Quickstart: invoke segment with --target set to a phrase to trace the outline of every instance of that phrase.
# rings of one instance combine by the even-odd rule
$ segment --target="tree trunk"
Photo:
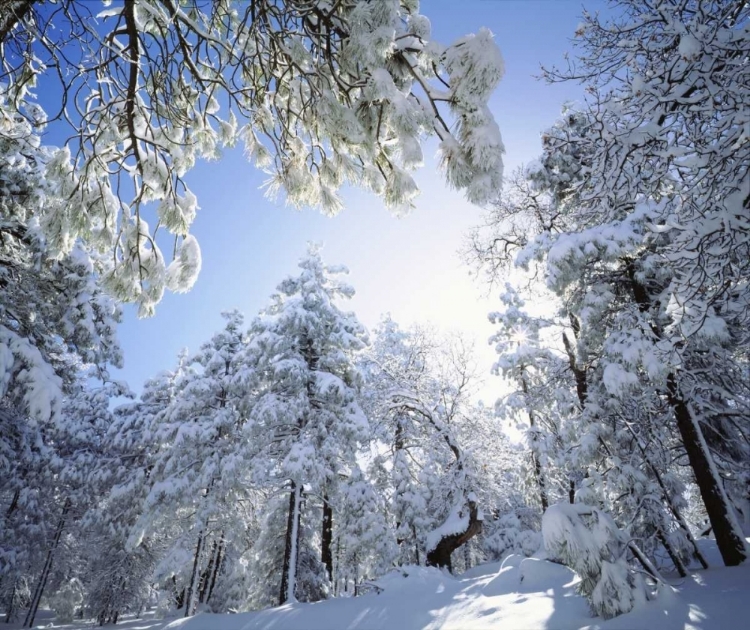
[[[535,414],[528,405],[528,387],[525,374],[522,374],[521,379],[522,390],[527,400],[527,411],[532,432],[531,454],[534,472],[539,491],[542,513],[546,511],[549,505],[546,487],[546,482],[538,452]]]
[[[215,564],[218,545],[217,541],[214,538],[209,556],[209,561],[205,568],[201,573],[198,589],[199,594],[198,603],[204,603],[212,573],[214,564]]]
[[[209,603],[220,570],[222,562],[224,559],[223,554],[224,544],[224,535],[222,534],[219,543],[216,556],[216,560],[214,565],[209,588],[206,598],[206,603]]]
[[[451,554],[457,549],[481,532],[482,526],[482,522],[479,518],[478,511],[478,504],[474,501],[468,501],[469,513],[469,522],[466,528],[463,532],[453,534],[443,537],[432,550],[428,551],[427,556],[427,565],[445,568],[452,572]]]
[[[293,480],[291,486],[287,527],[285,539],[285,548],[279,598],[279,605],[296,601],[295,595],[300,517],[300,503],[301,499],[300,488]]]
[[[670,373],[667,378],[667,398],[675,416],[677,426],[712,526],[720,552],[726,566],[735,566],[747,559],[747,551],[742,533],[733,515],[731,505],[725,492],[706,442],[699,425],[681,391],[675,373]],[[632,261],[627,267],[627,271],[634,300],[642,313],[648,313],[651,307],[651,297],[646,287],[637,279],[635,265]],[[657,340],[663,338],[662,329],[652,321],[651,328]]]
[[[628,547],[636,559],[642,566],[646,572],[650,574],[655,579],[666,584],[666,581],[661,576],[658,571],[647,557],[637,546],[633,541],[629,541]]]
[[[332,549],[333,527],[333,511],[328,499],[327,493],[323,494],[323,513],[321,539],[321,560],[325,567],[328,577],[329,582],[333,583],[333,558]]]
[[[674,550],[665,533],[659,530],[657,534],[657,538],[664,547],[678,572],[681,577],[687,577],[687,572],[686,567],[675,550]]]
[[[569,490],[568,494],[569,498],[569,503],[574,505],[575,501],[575,481],[572,479],[570,479],[569,484]]]
[[[69,499],[66,499],[61,516],[58,522],[52,544],[48,551],[43,569],[32,599],[31,604],[24,623],[24,627],[29,628],[33,626],[35,617],[52,567],[55,552],[60,542],[65,525],[67,516],[71,504]]]
[[[194,558],[190,581],[185,596],[185,612],[184,617],[188,618],[191,614],[194,601],[194,593],[196,586],[196,581],[198,572],[198,568],[203,545],[203,532],[202,529],[199,533]]]
[[[18,488],[14,493],[8,508],[7,508],[5,516],[8,518],[12,515],[16,508],[17,508],[20,496],[20,491]]]
[[[464,565],[465,565],[464,569],[465,571],[469,570],[472,566],[472,559],[470,545],[465,543],[464,548]]]
[[[747,551],[743,537],[732,513],[730,504],[699,426],[688,405],[682,397],[674,374],[669,374],[667,381],[667,394],[669,402],[674,411],[678,428],[716,539],[723,560],[726,566],[737,566],[747,558]]]
[[[5,621],[8,625],[11,621],[15,612],[15,602],[17,586],[17,577],[14,581],[13,586],[8,604]]]

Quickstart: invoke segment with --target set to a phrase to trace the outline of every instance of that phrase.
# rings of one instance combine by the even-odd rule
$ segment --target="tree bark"
[[[434,548],[427,553],[427,565],[445,568],[452,572],[451,554],[457,549],[481,532],[482,528],[482,522],[479,518],[478,511],[478,504],[474,501],[468,501],[469,513],[469,522],[465,530],[462,532],[443,537]]]
[[[25,629],[33,626],[35,617],[50,573],[54,558],[54,555],[62,536],[71,504],[70,499],[66,499],[61,516],[58,522],[52,544],[47,554],[44,566],[27,614],[24,624]]]
[[[327,493],[323,494],[323,510],[321,540],[321,560],[325,567],[328,577],[329,582],[333,583],[333,555],[332,550],[333,528],[333,511],[329,501]]]
[[[528,387],[525,374],[522,374],[521,379],[522,390],[527,400],[527,411],[529,419],[530,427],[533,433],[532,435],[531,454],[535,476],[539,491],[542,513],[546,511],[549,505],[545,479],[538,451],[537,445],[538,437],[536,433],[536,424],[535,415],[528,403]]]
[[[292,480],[290,494],[287,527],[285,538],[285,547],[279,598],[279,605],[295,601],[296,574],[298,551],[300,515],[300,487]]]
[[[198,568],[204,540],[203,532],[202,529],[199,533],[194,558],[190,581],[185,596],[185,612],[184,617],[188,618],[191,614],[194,600],[194,593],[196,585],[196,581],[198,572]]]
[[[714,463],[697,422],[681,394],[674,374],[669,374],[667,381],[667,394],[669,402],[674,411],[676,422],[703,501],[723,560],[726,566],[735,566],[747,559],[747,551],[744,540],[738,531],[728,498],[718,477]]]
[[[206,598],[206,604],[210,601],[222,563],[224,559],[223,553],[224,547],[224,536],[222,532],[217,551],[216,560],[214,565],[210,584]]]

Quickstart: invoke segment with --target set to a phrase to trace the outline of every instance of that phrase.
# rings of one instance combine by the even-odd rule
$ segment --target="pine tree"
[[[163,412],[157,415],[150,430],[151,438],[169,446],[155,454],[148,481],[148,489],[138,521],[133,528],[129,544],[131,548],[137,547],[145,536],[158,532],[166,525],[169,531],[167,548],[155,571],[161,582],[178,578],[185,616],[190,616],[206,596],[213,577],[215,556],[221,543],[224,567],[229,567],[226,557],[236,538],[241,536],[245,525],[242,504],[254,492],[248,477],[248,445],[244,431],[247,418],[241,406],[243,394],[234,382],[246,370],[241,358],[246,344],[242,315],[235,311],[224,315],[226,322],[224,329],[212,337],[188,363],[178,390]]]
[[[339,279],[345,268],[324,266],[317,247],[312,246],[299,264],[301,273],[282,282],[269,307],[252,323],[246,361],[257,373],[250,404],[252,440],[257,446],[255,477],[263,483],[289,492],[283,558],[280,568],[279,604],[295,600],[298,592],[308,590],[308,584],[298,584],[298,570],[304,549],[303,528],[306,513],[314,500],[334,496],[340,478],[353,468],[359,445],[370,437],[368,423],[356,399],[361,378],[354,364],[354,354],[366,346],[365,330],[353,314],[341,311],[334,300],[353,296],[353,289]]]

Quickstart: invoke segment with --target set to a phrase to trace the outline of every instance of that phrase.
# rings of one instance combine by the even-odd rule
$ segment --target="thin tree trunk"
[[[31,604],[24,623],[24,627],[29,628],[33,626],[35,617],[50,573],[54,558],[54,555],[62,536],[71,504],[70,499],[66,499],[63,510],[57,525],[52,545],[48,551],[43,569],[32,599]]]
[[[681,577],[687,577],[687,569],[677,553],[672,546],[664,532],[663,533],[660,529],[657,534],[657,538],[664,547],[678,572]]]
[[[341,541],[341,537],[337,535],[336,540],[335,567],[337,572],[337,576],[339,576],[338,569],[340,565]],[[334,583],[334,597],[338,596],[340,592],[340,577],[337,577]]]
[[[218,545],[217,541],[214,539],[209,556],[209,561],[205,569],[201,572],[201,576],[199,584],[199,603],[204,603],[212,573],[214,564],[215,564]]]
[[[416,531],[416,527],[412,524],[412,531],[415,543],[415,551],[416,565],[420,565],[421,564],[420,559],[420,552],[418,540]]]
[[[17,586],[17,577],[14,581],[6,614],[5,623],[10,623],[14,614],[15,601]]]
[[[666,582],[645,554],[639,549],[635,543],[631,541],[628,545],[628,547],[631,551],[636,559],[653,578],[661,582],[666,584]]]
[[[224,546],[225,542],[223,532],[218,545],[216,560],[211,578],[211,580],[206,599],[206,603],[209,603],[220,569],[221,565],[224,559],[223,555]]]
[[[203,533],[202,529],[199,533],[194,558],[190,581],[186,591],[185,602],[185,612],[184,617],[190,617],[193,604],[199,563],[204,539]]]
[[[667,490],[667,488],[658,469],[652,462],[644,446],[629,423],[625,423],[639,448],[646,462],[653,473],[662,491],[663,496],[671,512],[693,547],[693,552],[695,557],[700,563],[704,569],[708,569],[708,564],[705,558],[701,552],[694,537],[687,523],[679,510],[672,500]],[[675,566],[683,577],[686,575],[684,564],[682,570],[675,562]],[[673,554],[667,548],[667,550],[671,558]],[[685,570],[685,575],[682,574]]]
[[[299,529],[300,513],[300,488],[296,482],[292,481],[291,486],[287,527],[285,539],[285,548],[279,598],[279,605],[296,601],[295,595]]]
[[[536,431],[536,427],[535,414],[528,405],[528,387],[525,374],[522,374],[521,379],[522,390],[527,400],[527,410],[532,436],[531,453],[535,476],[539,491],[542,513],[546,511],[549,506],[548,497],[546,487],[546,482],[538,452],[537,444],[538,438]]]
[[[327,493],[323,494],[323,511],[321,541],[321,560],[325,567],[328,577],[329,582],[333,583],[333,555],[332,550],[333,528],[333,511],[329,501]]]
[[[568,494],[569,498],[569,503],[574,505],[575,501],[575,481],[572,479],[570,479],[569,484],[569,490]]]
[[[8,518],[11,516],[17,507],[20,497],[20,489],[17,489],[14,493],[11,500],[9,507],[7,508],[5,516]]]

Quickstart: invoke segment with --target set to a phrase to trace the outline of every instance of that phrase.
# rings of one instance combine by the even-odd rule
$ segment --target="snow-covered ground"
[[[713,568],[693,573],[689,578],[671,580],[674,589],[663,588],[658,598],[633,612],[607,621],[591,616],[586,602],[575,593],[576,577],[568,568],[541,559],[510,556],[500,563],[479,566],[460,576],[454,577],[434,569],[411,567],[391,574],[378,582],[383,591],[354,598],[342,598],[311,604],[294,604],[259,612],[229,615],[200,614],[188,619],[157,620],[150,616],[140,619],[125,618],[117,627],[126,630],[389,630],[492,628],[512,629],[666,630],[679,629],[712,630],[739,627],[750,611],[750,566],[725,568],[712,541],[701,541]],[[80,630],[92,628],[90,624],[55,625],[50,618],[42,618],[38,627]]]

